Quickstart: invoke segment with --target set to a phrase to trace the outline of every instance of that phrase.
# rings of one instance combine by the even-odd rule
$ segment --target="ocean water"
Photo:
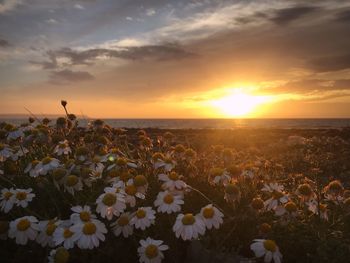
[[[247,128],[274,128],[297,129],[306,129],[329,128],[337,128],[350,127],[350,118],[346,119],[103,119],[106,123],[113,127],[120,128],[150,128],[173,129],[224,129]],[[0,119],[0,121],[6,121],[18,125],[27,121],[27,119]],[[79,120],[80,126],[86,126],[88,121],[83,119]]]

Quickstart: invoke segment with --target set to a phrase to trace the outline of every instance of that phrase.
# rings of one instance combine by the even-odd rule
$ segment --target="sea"
[[[110,126],[118,128],[148,128],[171,129],[227,129],[250,128],[270,128],[293,129],[309,129],[332,128],[350,128],[350,118],[335,119],[330,119],[102,119]],[[16,118],[10,119],[4,119],[0,118],[0,122],[8,122],[17,125],[27,122],[27,119],[20,119]],[[79,126],[86,126],[90,120],[83,119],[79,119]]]

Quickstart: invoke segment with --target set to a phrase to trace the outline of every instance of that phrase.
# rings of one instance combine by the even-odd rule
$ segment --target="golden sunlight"
[[[258,108],[264,104],[272,100],[271,96],[267,96],[255,95],[244,92],[242,89],[234,89],[227,95],[223,97],[216,100],[211,100],[211,105],[218,109],[224,116],[229,117],[251,117]]]

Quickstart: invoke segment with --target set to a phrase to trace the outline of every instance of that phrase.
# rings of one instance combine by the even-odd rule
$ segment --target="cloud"
[[[3,0],[1,4],[0,2],[0,14],[5,13],[14,9],[23,1],[19,0],[4,0],[4,2]]]
[[[0,48],[3,48],[1,47],[5,48],[11,46],[9,42],[8,41],[4,39],[0,39]]]
[[[310,68],[318,72],[324,72],[337,71],[346,69],[350,68],[350,53],[345,53],[347,54],[333,56],[321,57],[313,59],[308,62],[308,64]]]
[[[75,3],[74,8],[80,10],[84,10],[85,9],[82,5],[78,4],[76,4]]]
[[[152,16],[156,14],[156,13],[155,9],[151,8],[146,10],[146,15],[148,16]]]
[[[93,78],[95,77],[88,72],[80,71],[73,71],[66,69],[64,69],[64,70],[52,72],[49,76],[49,82],[53,84],[58,84],[58,85],[71,83],[74,82],[78,82],[91,80],[95,79]]]
[[[318,7],[310,6],[295,6],[297,7],[292,7],[281,9],[276,10],[274,16],[269,19],[279,25],[285,25],[297,19],[315,11],[315,10],[319,9]]]

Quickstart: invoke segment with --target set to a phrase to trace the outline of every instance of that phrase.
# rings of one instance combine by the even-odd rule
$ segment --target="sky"
[[[62,113],[60,99],[66,99],[71,112],[92,117],[115,118],[215,118],[219,117],[314,118],[341,118],[350,116],[350,1],[328,1],[218,0],[55,0],[0,0],[0,114],[27,113],[26,108],[34,113],[55,114]]]

